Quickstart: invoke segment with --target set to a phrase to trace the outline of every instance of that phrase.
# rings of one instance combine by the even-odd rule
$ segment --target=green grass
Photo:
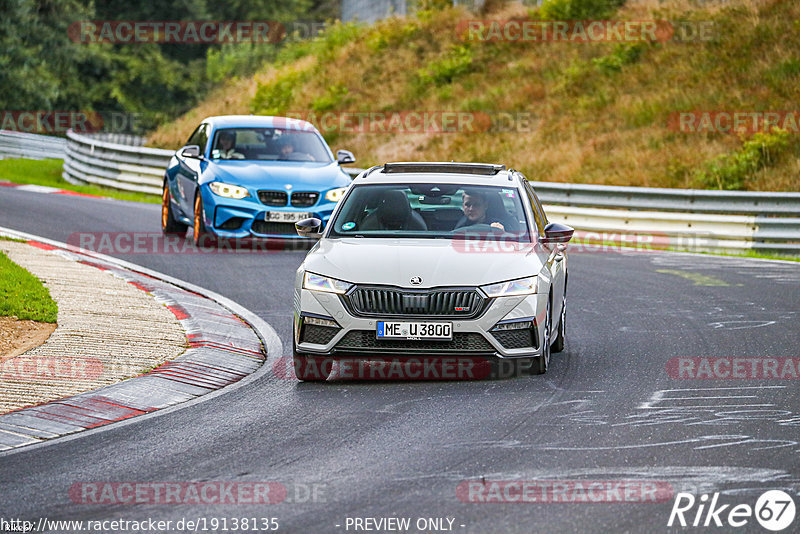
[[[133,192],[125,192],[107,188],[90,185],[84,186],[77,186],[65,181],[61,176],[63,160],[54,159],[38,160],[28,159],[1,159],[0,164],[0,181],[7,181],[22,184],[32,184],[58,188],[88,194],[124,200],[153,203],[160,203],[160,196]]]
[[[702,254],[718,255],[738,257],[774,260],[791,261],[800,262],[800,256],[794,255],[788,255],[764,253],[751,250],[740,254],[727,254],[712,252],[702,252]]]
[[[31,320],[49,323],[57,323],[58,305],[51,298],[48,290],[41,281],[24,269],[12,262],[4,253],[0,252],[0,316],[14,316],[22,320]]]
[[[728,252],[694,251],[686,248],[672,247],[662,247],[657,245],[650,247],[645,242],[640,248],[635,244],[630,244],[624,241],[615,242],[615,241],[588,239],[581,239],[575,238],[569,242],[577,246],[599,246],[606,247],[612,250],[615,248],[627,248],[647,250],[660,250],[674,252],[684,252],[710,255],[736,257],[800,262],[800,256],[788,254],[769,253],[759,252],[755,250],[748,250],[740,253]]]

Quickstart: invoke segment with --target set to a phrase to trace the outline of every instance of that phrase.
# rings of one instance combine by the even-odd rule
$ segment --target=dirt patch
[[[19,355],[44,343],[50,336],[56,328],[56,324],[44,323],[28,320],[19,320],[14,317],[0,317],[0,362]]]

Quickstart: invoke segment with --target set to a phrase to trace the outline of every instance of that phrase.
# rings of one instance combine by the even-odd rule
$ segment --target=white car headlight
[[[327,192],[325,196],[325,199],[332,202],[337,202],[342,199],[347,188],[336,188],[338,189],[333,189]]]
[[[246,188],[221,182],[211,182],[209,186],[213,193],[219,196],[236,199],[241,199],[250,196],[248,191]]]
[[[352,284],[335,279],[307,272],[304,275],[303,288],[309,290],[332,293],[339,294],[344,294],[354,285]]]
[[[503,282],[482,286],[480,287],[489,297],[514,296],[535,294],[538,288],[536,276],[524,278]]]

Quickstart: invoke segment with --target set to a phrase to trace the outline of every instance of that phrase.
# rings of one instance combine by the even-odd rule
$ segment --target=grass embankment
[[[800,256],[794,255],[786,255],[771,253],[764,253],[753,251],[749,251],[741,254],[720,254],[723,255],[728,255],[739,256],[749,258],[775,260],[789,261],[800,262]],[[704,253],[707,254],[713,254],[711,253]]]
[[[48,323],[56,323],[57,319],[58,307],[51,297],[49,291],[40,280],[21,267],[12,262],[4,253],[0,252],[0,317],[16,316],[20,320],[30,320]]]
[[[637,245],[630,243],[615,241],[602,240],[587,238],[573,237],[569,244],[570,250],[577,252],[603,250],[624,252],[627,251],[656,251],[661,250],[675,252],[684,252],[708,255],[730,256],[746,258],[789,261],[800,262],[800,256],[794,255],[764,252],[760,252],[755,250],[745,250],[740,252],[730,251],[723,252],[695,251],[686,248],[670,247],[669,246],[663,247],[656,246],[651,248],[645,245]]]
[[[5,181],[22,184],[32,184],[57,188],[81,193],[125,200],[154,203],[160,203],[160,196],[141,193],[120,191],[113,189],[89,185],[84,186],[70,184],[61,177],[63,161],[56,159],[35,160],[31,159],[1,159],[0,164],[0,181]]]
[[[598,17],[580,16],[574,18],[687,21],[695,28],[711,21],[710,39],[692,42],[615,43],[517,42],[467,40],[458,23],[468,19],[555,18],[559,10],[530,8],[514,3],[479,17],[458,7],[417,12],[416,16],[390,18],[371,27],[336,24],[314,41],[285,46],[277,61],[253,78],[233,80],[185,116],[163,126],[150,137],[155,146],[179,148],[202,117],[219,114],[250,113],[282,115],[291,112],[451,111],[529,113],[535,118],[529,131],[440,133],[384,134],[325,131],[326,138],[337,148],[353,149],[361,167],[393,160],[451,160],[504,162],[536,180],[640,186],[788,191],[800,189],[800,135],[776,133],[765,137],[719,133],[680,133],[670,126],[672,113],[683,111],[796,111],[800,93],[800,2],[773,0],[738,0],[704,3],[679,0],[636,2]],[[548,0],[549,4],[569,5],[562,0]]]

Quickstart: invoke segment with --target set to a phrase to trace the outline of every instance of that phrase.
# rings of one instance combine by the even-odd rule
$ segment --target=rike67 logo
[[[715,492],[709,499],[709,494],[704,494],[697,498],[692,494],[682,492],[677,494],[668,522],[667,526],[719,527],[738,528],[749,524],[753,518],[765,529],[775,532],[781,531],[789,527],[794,521],[796,509],[792,497],[784,491],[776,490],[768,490],[757,499],[754,507],[748,504],[721,504],[719,500],[720,494]]]

